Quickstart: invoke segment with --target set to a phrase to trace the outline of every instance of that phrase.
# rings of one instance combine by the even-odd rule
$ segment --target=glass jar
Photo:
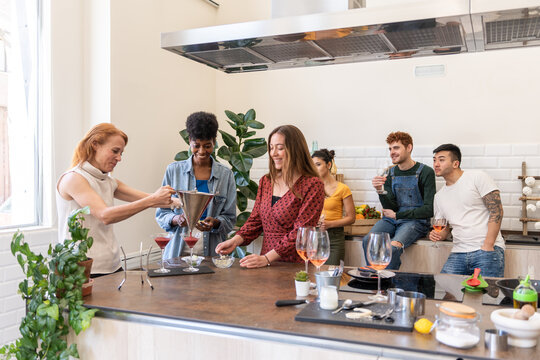
[[[436,324],[436,339],[445,345],[457,348],[470,348],[476,345],[480,340],[480,330],[477,324],[480,319],[473,308],[462,304],[445,302],[439,305],[439,313]]]
[[[335,310],[338,306],[338,296],[337,287],[335,286],[325,286],[321,288],[320,301],[320,308],[326,310]]]

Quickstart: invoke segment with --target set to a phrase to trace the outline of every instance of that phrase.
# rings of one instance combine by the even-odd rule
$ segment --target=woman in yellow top
[[[332,150],[322,149],[312,153],[312,158],[317,169],[320,177],[323,182],[326,195],[321,220],[320,226],[328,231],[331,244],[331,249],[330,256],[325,264],[330,265],[339,265],[340,260],[344,259],[345,251],[345,243],[344,226],[350,225],[355,222],[355,209],[351,191],[348,186],[336,180],[330,171],[332,167],[335,152]]]

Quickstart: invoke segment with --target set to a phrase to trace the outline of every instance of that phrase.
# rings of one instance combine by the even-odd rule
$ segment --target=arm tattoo
[[[494,190],[486,195],[482,198],[484,203],[490,214],[488,223],[489,222],[501,223],[503,215],[503,210],[500,196],[500,192],[498,190]]]

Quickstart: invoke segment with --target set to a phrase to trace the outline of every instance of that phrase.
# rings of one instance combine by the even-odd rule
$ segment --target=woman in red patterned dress
[[[255,268],[269,266],[273,261],[302,262],[295,249],[295,244],[297,229],[303,226],[316,226],[322,210],[325,196],[323,183],[320,179],[311,159],[305,139],[301,131],[297,127],[290,125],[277,126],[268,137],[269,173],[260,179],[258,191],[253,210],[248,220],[233,238],[219,244],[216,248],[216,253],[229,254],[238,246],[248,245],[263,232],[261,255],[251,254],[240,260],[240,265],[249,268]]]

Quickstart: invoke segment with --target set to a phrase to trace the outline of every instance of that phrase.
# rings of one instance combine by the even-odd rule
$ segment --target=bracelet
[[[266,254],[264,255],[262,255],[266,258],[267,262],[267,266],[269,267],[271,264]]]

